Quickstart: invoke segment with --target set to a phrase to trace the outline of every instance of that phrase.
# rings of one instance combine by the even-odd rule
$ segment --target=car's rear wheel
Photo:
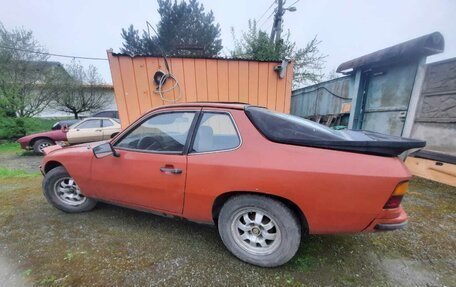
[[[33,145],[33,149],[35,153],[43,154],[44,152],[43,150],[47,147],[54,145],[56,144],[51,140],[49,139],[38,139]]]
[[[96,204],[96,201],[83,195],[75,181],[68,173],[62,165],[51,170],[45,175],[42,186],[44,195],[48,202],[52,204],[55,207],[65,212],[71,213],[75,213],[88,211],[94,208]]]
[[[222,207],[218,219],[218,227],[221,238],[227,248],[237,257],[245,262],[264,267],[275,267],[286,263],[293,257],[299,248],[301,236],[301,227],[299,221],[293,213],[286,205],[281,202],[265,196],[255,195],[241,195],[230,198]]]

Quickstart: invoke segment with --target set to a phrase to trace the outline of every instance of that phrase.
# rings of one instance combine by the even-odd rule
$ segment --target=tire
[[[279,201],[264,196],[256,195],[241,195],[230,198],[222,207],[218,219],[218,228],[220,236],[227,249],[242,261],[255,265],[263,267],[274,267],[282,265],[289,261],[296,253],[299,247],[301,238],[301,226],[299,221],[293,213],[286,205]],[[262,219],[260,224],[258,224],[257,216]]]
[[[86,197],[80,193],[80,191],[75,182],[62,165],[49,171],[45,176],[42,183],[43,193],[48,202],[56,208],[67,213],[77,213],[89,211],[93,209],[97,203],[96,200]]]
[[[33,149],[35,153],[39,154],[43,154],[43,149],[49,146],[55,145],[55,144],[52,140],[48,139],[40,139],[36,141],[35,142],[33,145]]]

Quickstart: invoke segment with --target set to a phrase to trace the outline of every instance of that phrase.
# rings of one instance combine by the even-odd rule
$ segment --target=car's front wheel
[[[223,205],[218,218],[218,227],[221,238],[227,248],[237,257],[245,262],[264,267],[275,267],[286,263],[293,257],[299,248],[301,236],[301,227],[299,221],[291,210],[286,205],[281,202],[265,196],[255,195],[239,195],[231,198]]]
[[[70,213],[76,213],[88,211],[94,208],[96,204],[96,201],[83,195],[75,181],[68,173],[62,165],[49,171],[44,177],[42,185],[44,195],[48,202],[58,209]]]

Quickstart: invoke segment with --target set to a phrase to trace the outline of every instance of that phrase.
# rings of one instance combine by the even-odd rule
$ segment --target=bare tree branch
[[[54,98],[56,91],[51,89],[55,86],[56,74],[64,71],[59,63],[48,62],[48,56],[40,54],[24,52],[23,50],[32,50],[42,52],[46,52],[34,38],[32,32],[22,29],[14,29],[8,32],[0,22],[0,44],[4,47],[10,47],[11,49],[0,48],[0,112],[5,115],[11,117],[27,117],[36,115],[45,109]]]
[[[71,77],[63,82],[62,92],[56,97],[52,107],[56,110],[73,114],[76,119],[82,112],[91,112],[102,109],[104,107],[108,104],[110,100],[108,92],[104,88],[101,77],[97,70],[94,66],[90,66],[86,69],[74,60],[66,69]]]

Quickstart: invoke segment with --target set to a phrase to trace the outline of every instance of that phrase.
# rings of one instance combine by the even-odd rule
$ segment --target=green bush
[[[15,140],[25,135],[46,131],[51,130],[53,124],[59,120],[55,119],[29,118],[15,118],[2,116],[0,119],[0,140]]]
[[[37,118],[24,118],[24,123],[27,136],[29,134],[47,131],[51,130],[52,126],[58,121],[63,119],[57,119],[53,118],[49,119]]]
[[[16,139],[25,135],[26,131],[24,119],[20,118],[2,117],[0,117],[0,139],[4,139],[9,140]]]

